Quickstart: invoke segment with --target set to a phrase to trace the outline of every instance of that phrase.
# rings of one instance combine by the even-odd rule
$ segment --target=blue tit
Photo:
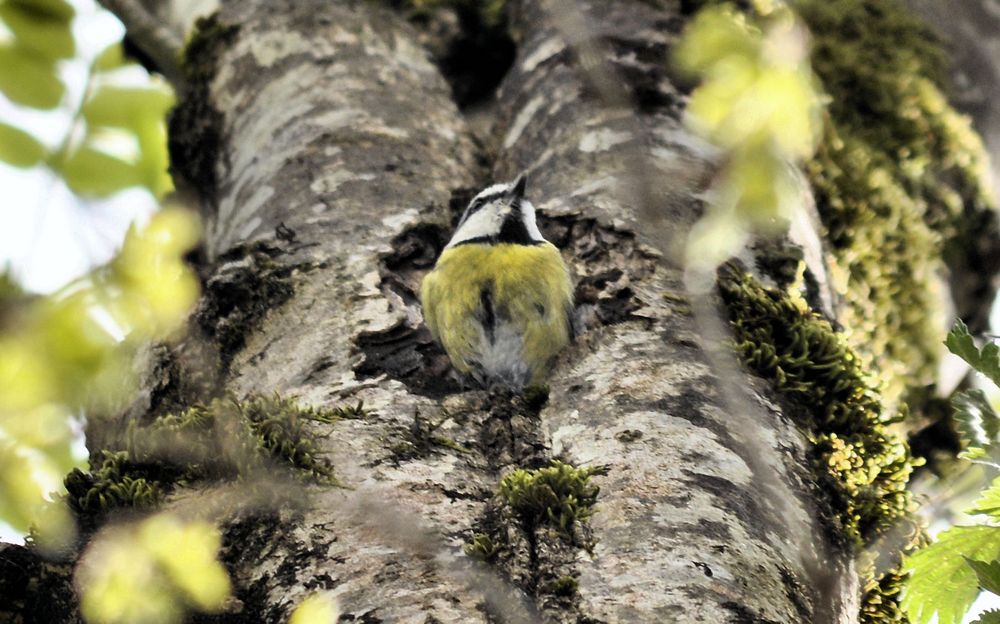
[[[442,345],[456,370],[471,375],[487,386],[521,387],[541,384],[556,355],[572,339],[573,289],[571,277],[558,249],[543,238],[536,225],[534,206],[524,198],[526,180],[523,174],[512,183],[493,185],[480,192],[467,207],[452,237],[421,286],[421,300],[425,322],[436,340]]]

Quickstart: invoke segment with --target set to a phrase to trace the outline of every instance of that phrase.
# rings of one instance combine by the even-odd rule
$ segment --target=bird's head
[[[536,226],[534,206],[524,196],[526,185],[526,176],[521,174],[511,183],[491,185],[475,196],[466,209],[447,248],[472,243],[492,244],[503,243],[533,245],[543,243],[544,239]]]

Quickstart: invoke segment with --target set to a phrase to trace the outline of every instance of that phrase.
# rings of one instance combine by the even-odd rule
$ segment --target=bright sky
[[[123,192],[107,200],[82,202],[51,172],[43,168],[19,169],[0,164],[0,187],[3,191],[0,214],[0,266],[9,265],[23,284],[31,290],[46,292],[52,291],[95,265],[106,262],[120,243],[130,222],[147,217],[156,206],[148,191],[135,189]],[[67,87],[67,96],[61,108],[44,112],[13,105],[0,94],[0,120],[27,129],[51,148],[58,147],[70,129],[83,92],[87,68],[94,56],[123,35],[123,28],[116,18],[98,7],[93,0],[69,0],[78,11],[73,27],[78,46],[78,58],[61,63],[61,75]],[[135,69],[118,74],[115,79],[125,82],[144,80],[144,72]],[[9,35],[0,24],[0,38]]]
[[[52,171],[39,167],[27,170],[15,168],[0,163],[0,267],[10,266],[23,286],[38,292],[51,292],[93,267],[109,260],[119,246],[130,223],[145,220],[157,206],[148,191],[136,189],[125,191],[106,200],[81,202]],[[82,98],[87,69],[92,59],[107,46],[121,38],[124,29],[115,17],[98,7],[93,0],[69,0],[77,12],[73,28],[78,47],[78,57],[60,64],[60,74],[67,87],[66,99],[58,109],[42,112],[12,104],[0,93],[0,120],[25,129],[54,149],[63,141],[73,125],[73,118]],[[115,81],[141,83],[145,78],[145,71],[133,69],[115,73]],[[23,543],[23,535],[0,522],[0,541]],[[78,457],[86,457],[82,431],[77,440]],[[0,39],[11,36],[0,23]]]

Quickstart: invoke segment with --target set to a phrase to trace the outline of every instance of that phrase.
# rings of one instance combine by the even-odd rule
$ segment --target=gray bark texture
[[[678,10],[625,1],[593,0],[571,3],[529,0],[512,3],[517,59],[499,89],[489,137],[475,137],[413,27],[377,3],[324,0],[242,0],[222,2],[211,49],[198,48],[212,72],[188,70],[188,93],[171,127],[177,173],[200,198],[205,224],[205,293],[194,323],[202,334],[179,347],[151,351],[143,397],[130,412],[131,417],[191,400],[188,385],[240,397],[276,393],[321,408],[363,402],[368,415],[313,427],[342,484],[293,490],[298,506],[226,517],[224,554],[241,604],[220,621],[283,622],[306,594],[324,588],[339,596],[344,621],[427,623],[522,622],[848,622],[856,620],[858,585],[850,553],[830,543],[801,433],[769,391],[718,348],[723,333],[711,300],[688,297],[682,269],[673,259],[686,227],[699,217],[713,169],[711,151],[681,124],[685,95],[665,62],[684,22]],[[463,388],[448,377],[446,360],[423,327],[416,295],[471,191],[526,170],[543,232],[562,252],[574,275],[586,328],[550,373],[548,400],[540,407],[515,394]],[[516,468],[542,466],[556,458],[577,466],[603,466],[596,512],[571,541],[542,528],[528,535],[494,494],[501,478]],[[505,532],[508,546],[494,563],[483,563],[463,553],[463,545],[490,528]],[[214,508],[210,491],[181,489],[172,506]],[[566,578],[575,579],[576,592],[553,590]]]

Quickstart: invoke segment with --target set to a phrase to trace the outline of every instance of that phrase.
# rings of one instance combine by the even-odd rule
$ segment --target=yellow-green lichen
[[[510,473],[501,480],[499,494],[518,518],[528,533],[542,526],[549,526],[565,539],[575,543],[575,525],[588,519],[595,512],[595,505],[600,488],[589,480],[592,475],[606,473],[603,467],[580,468],[555,460],[549,466],[537,469],[518,469]]]
[[[938,275],[943,272],[942,252],[947,241],[956,234],[956,223],[965,211],[981,210],[989,201],[987,158],[980,140],[966,119],[949,106],[942,91],[944,55],[932,32],[893,0],[796,0],[792,4],[812,32],[812,66],[830,97],[823,139],[807,170],[834,255],[833,279],[848,303],[841,319],[849,344],[881,378],[883,399],[890,406],[907,397],[908,392],[933,382],[945,328]]]

